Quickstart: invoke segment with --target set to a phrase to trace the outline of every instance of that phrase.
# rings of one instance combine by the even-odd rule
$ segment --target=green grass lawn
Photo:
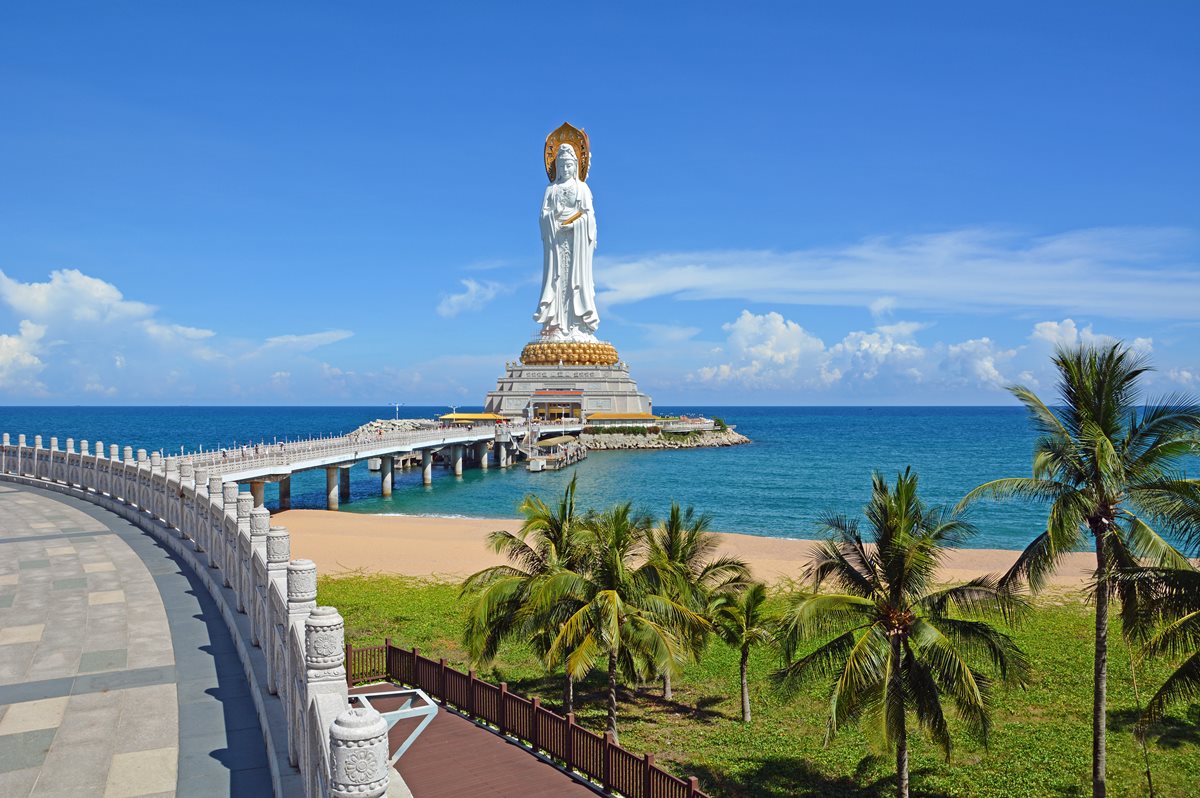
[[[768,651],[757,652],[751,661],[752,724],[740,723],[736,652],[714,641],[700,663],[692,664],[675,684],[674,702],[663,702],[654,688],[624,690],[618,718],[622,745],[635,752],[656,753],[659,763],[682,776],[697,775],[710,795],[763,798],[852,796],[859,798],[894,795],[892,760],[876,757],[856,729],[847,729],[825,747],[825,685],[815,684],[788,702],[774,692],[767,677],[778,662]],[[1092,631],[1089,608],[1077,601],[1042,602],[1014,633],[1035,666],[1034,682],[1027,690],[1002,693],[989,748],[958,735],[951,762],[915,734],[911,745],[912,795],[993,797],[1090,795]],[[347,641],[355,645],[377,645],[389,636],[395,645],[420,648],[426,656],[446,658],[464,671],[467,666],[461,640],[464,610],[456,585],[385,576],[322,578],[319,603],[338,607],[346,621]],[[1109,678],[1109,796],[1147,796],[1142,750],[1133,734],[1136,711],[1128,651],[1114,629]],[[1200,796],[1200,705],[1178,708],[1166,721],[1150,730],[1148,745],[1156,797]],[[480,675],[558,708],[561,695],[561,675],[547,675],[527,647],[505,647],[494,668]],[[603,684],[598,674],[577,690],[577,715],[581,724],[598,731],[604,728]],[[1143,700],[1165,676],[1167,667],[1156,663],[1139,665],[1136,673]]]

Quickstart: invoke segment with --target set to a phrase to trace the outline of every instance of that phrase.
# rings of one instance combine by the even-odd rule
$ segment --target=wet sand
[[[474,572],[504,561],[484,545],[487,533],[498,529],[519,530],[520,520],[373,515],[317,510],[293,510],[275,514],[271,523],[284,525],[290,530],[292,557],[314,559],[321,574],[336,574],[363,571],[458,580]],[[722,553],[739,556],[748,562],[757,578],[772,583],[788,578],[798,578],[812,547],[812,541],[720,533]],[[993,549],[961,549],[951,553],[941,571],[941,580],[949,583],[965,581],[983,574],[1004,572],[1015,560],[1019,552]],[[1082,589],[1094,565],[1094,555],[1083,552],[1069,555],[1047,585],[1063,593]]]

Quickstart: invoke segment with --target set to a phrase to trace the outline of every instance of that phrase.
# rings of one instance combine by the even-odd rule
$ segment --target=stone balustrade
[[[312,798],[376,798],[387,794],[396,777],[389,765],[386,722],[376,711],[349,707],[345,666],[344,623],[335,608],[317,605],[317,568],[310,560],[292,559],[289,535],[284,527],[271,526],[269,513],[233,483],[225,483],[209,463],[159,455],[112,444],[106,456],[103,442],[67,440],[63,450],[53,437],[47,449],[38,435],[31,446],[25,435],[4,433],[0,445],[0,480],[32,485],[85,499],[118,514],[164,543],[195,572],[215,601],[237,647],[267,745],[275,796]]]

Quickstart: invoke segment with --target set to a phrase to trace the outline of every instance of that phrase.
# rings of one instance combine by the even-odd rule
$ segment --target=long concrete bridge
[[[180,471],[203,469],[208,475],[219,475],[223,481],[249,484],[255,507],[263,506],[266,483],[278,483],[280,509],[290,508],[291,476],[296,472],[325,469],[327,509],[335,510],[350,497],[350,467],[363,460],[380,459],[381,496],[391,496],[396,462],[407,462],[405,455],[419,455],[423,484],[432,485],[434,455],[439,453],[456,476],[462,476],[465,463],[487,470],[492,461],[500,468],[507,468],[526,452],[529,443],[544,435],[582,431],[582,424],[534,425],[516,423],[497,425],[490,424],[417,430],[376,435],[356,434],[192,453],[166,459],[168,469],[176,460]],[[139,459],[147,456],[139,449]]]

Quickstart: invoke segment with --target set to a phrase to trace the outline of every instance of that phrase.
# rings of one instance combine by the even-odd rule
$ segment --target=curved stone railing
[[[271,526],[267,509],[253,506],[252,497],[200,463],[111,445],[106,455],[103,443],[67,440],[64,450],[53,437],[47,449],[38,435],[31,447],[22,434],[14,444],[5,432],[0,445],[0,479],[36,486],[85,499],[119,515],[154,536],[189,565],[213,597],[231,633],[249,683],[266,743],[275,796],[314,798],[374,798],[407,790],[389,765],[387,722],[373,710],[349,708],[344,657],[344,623],[335,608],[317,606],[317,568],[311,560],[291,559],[288,530]]]

